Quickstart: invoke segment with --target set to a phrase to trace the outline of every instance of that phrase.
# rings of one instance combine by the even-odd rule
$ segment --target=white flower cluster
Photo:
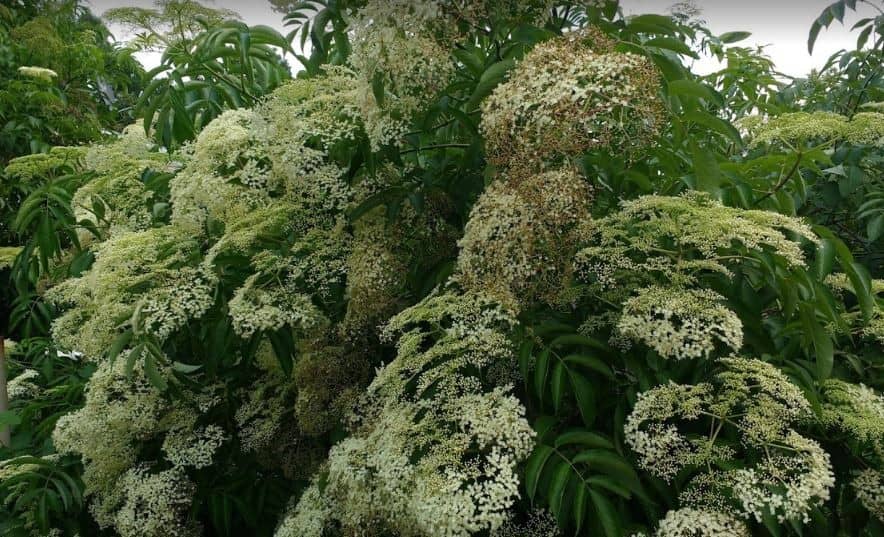
[[[121,537],[194,537],[199,535],[196,522],[190,517],[189,513],[194,486],[180,468],[154,472],[147,466],[136,466],[121,476],[119,486],[124,500],[115,515],[114,526]]]
[[[831,112],[816,111],[818,112],[792,112],[769,118],[763,118],[759,116],[748,116],[738,123],[751,140],[752,146],[774,143],[782,144],[794,149],[810,141],[826,141],[844,140],[853,144],[879,146],[884,145],[884,113],[875,111],[858,113],[850,118]]]
[[[35,66],[19,66],[17,70],[20,75],[41,80],[48,82],[52,82],[58,75],[54,70],[47,68]]]
[[[480,132],[484,135],[489,160],[496,165],[518,168],[536,168],[551,160],[578,156],[586,151],[598,148],[613,148],[627,154],[636,149],[646,146],[657,132],[662,118],[662,106],[657,94],[658,74],[652,63],[645,57],[629,53],[613,52],[613,42],[595,29],[571,32],[537,45],[512,72],[509,81],[498,86],[482,105],[483,114]]]
[[[623,304],[623,312],[616,327],[622,335],[643,342],[664,357],[678,359],[707,358],[715,351],[717,342],[737,352],[743,344],[742,324],[738,315],[723,305],[724,297],[708,289],[684,289],[661,287],[651,287],[639,291]]]
[[[828,426],[848,433],[859,441],[871,445],[884,457],[884,396],[864,384],[853,384],[837,379],[829,379],[822,385],[820,422]]]
[[[760,523],[767,514],[773,516],[781,523],[791,520],[807,523],[811,520],[808,511],[811,505],[820,505],[829,499],[829,490],[836,484],[829,456],[818,443],[792,432],[781,441],[790,453],[769,456],[754,467],[734,470],[731,485],[733,497],[740,503],[740,513],[747,518],[752,517]]]
[[[151,222],[152,193],[146,188],[141,176],[147,168],[159,173],[170,171],[169,154],[158,152],[140,125],[130,125],[124,129],[120,136],[106,143],[92,145],[86,151],[83,160],[83,168],[95,174],[90,181],[80,187],[74,194],[71,204],[77,219],[90,221],[107,235],[111,236],[122,233],[147,229]],[[80,232],[81,242],[87,244],[94,239],[87,230]],[[93,209],[97,201],[104,213],[100,219]]]
[[[368,391],[362,414],[356,418],[354,435],[335,446],[330,453],[322,495],[308,492],[283,523],[288,535],[321,535],[322,525],[309,520],[308,513],[339,521],[344,528],[383,528],[407,535],[466,536],[478,531],[499,528],[508,518],[507,511],[519,495],[516,466],[533,448],[533,432],[524,417],[524,408],[505,386],[486,390],[480,377],[473,375],[500,360],[513,360],[506,334],[514,319],[488,299],[472,296],[443,295],[432,297],[392,318],[385,332],[391,338],[399,334],[397,357],[378,372]]]
[[[133,321],[136,326],[141,325],[145,331],[156,336],[162,342],[189,321],[201,317],[214,303],[214,293],[217,280],[215,274],[202,270],[185,267],[176,272],[174,279],[169,285],[154,291],[145,299],[137,305]]]
[[[882,522],[884,522],[884,474],[879,470],[868,468],[858,473],[851,483],[855,491],[857,497],[866,509]]]
[[[640,465],[656,476],[669,481],[682,471],[732,461],[742,461],[735,470],[708,471],[693,477],[694,487],[688,487],[682,500],[695,508],[729,512],[760,521],[767,514],[780,520],[807,521],[809,508],[828,499],[834,476],[828,454],[815,442],[799,435],[791,427],[810,416],[810,406],[800,390],[777,368],[759,360],[734,357],[720,360],[723,369],[711,382],[688,386],[672,384],[660,386],[641,394],[624,428],[626,442],[639,457]],[[700,421],[692,429],[708,431],[708,438],[681,432],[675,421]],[[741,437],[740,446],[718,442],[724,428],[735,430]]]
[[[745,523],[728,513],[724,512],[691,508],[687,507],[675,510],[670,510],[660,522],[654,537],[750,537],[751,533]]]
[[[433,39],[418,25],[402,25],[407,21],[393,21],[389,17],[373,18],[364,13],[350,22],[350,26],[353,30],[352,49],[349,60],[358,78],[357,102],[372,149],[379,150],[383,145],[400,143],[401,139],[408,131],[414,115],[419,112],[448,84],[454,73],[454,66],[447,49]],[[382,2],[370,2],[380,9]]]
[[[20,400],[32,398],[41,392],[41,387],[36,383],[31,381],[39,379],[40,375],[38,371],[33,369],[25,369],[13,378],[9,380],[6,387],[9,400]]]
[[[562,288],[577,244],[576,231],[581,220],[588,218],[592,198],[590,185],[573,170],[558,170],[529,176],[524,179],[504,178],[490,185],[474,205],[460,241],[456,279],[464,288],[493,295],[502,303],[514,308],[541,300],[554,303],[556,292]]]
[[[226,432],[220,427],[216,425],[210,425],[203,427],[190,427],[182,426],[171,429],[166,435],[162,447],[166,459],[176,467],[204,468],[212,464],[214,455],[217,450],[227,439]]]
[[[154,334],[162,339],[192,316],[199,316],[211,302],[212,283],[203,276],[199,276],[199,285],[191,288],[197,281],[197,273],[184,267],[193,262],[193,251],[198,247],[193,238],[172,225],[135,232],[118,233],[95,248],[96,260],[92,268],[81,277],[69,279],[50,289],[46,297],[57,304],[73,306],[55,320],[52,326],[53,337],[61,347],[82,352],[89,360],[98,360],[116,338],[120,325],[130,321],[138,308],[146,308],[143,319],[149,321],[142,328],[148,331],[153,328],[158,331]]]
[[[250,276],[229,302],[228,306],[234,329],[241,338],[248,338],[258,332],[272,332],[286,326],[307,330],[320,326],[325,322],[325,318],[307,295],[291,293],[289,289],[272,282],[263,288],[259,282],[260,273]]]

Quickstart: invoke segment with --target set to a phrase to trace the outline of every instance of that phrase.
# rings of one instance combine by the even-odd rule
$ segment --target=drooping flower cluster
[[[822,385],[822,411],[819,419],[824,425],[846,432],[861,442],[871,445],[880,456],[884,458],[884,395],[879,394],[873,389],[862,384],[852,384],[838,379],[829,379]]]
[[[53,82],[58,75],[54,70],[48,68],[33,66],[19,66],[17,70],[20,75],[41,80],[48,82]]]
[[[477,531],[498,528],[507,518],[507,510],[518,496],[518,480],[514,468],[531,450],[533,433],[524,418],[524,409],[505,387],[487,388],[480,373],[496,363],[514,360],[506,334],[515,320],[492,301],[480,296],[443,294],[426,300],[392,318],[385,331],[389,338],[397,337],[398,356],[378,372],[355,419],[353,435],[331,449],[322,491],[315,482],[283,523],[278,536],[300,535],[318,536],[333,519],[346,528],[385,529],[412,535],[465,536]]]
[[[96,260],[92,269],[80,277],[67,280],[50,290],[47,296],[58,304],[72,307],[52,323],[53,336],[62,348],[82,352],[91,360],[98,360],[111,345],[121,325],[131,323],[136,328],[162,340],[190,319],[198,317],[213,303],[212,294],[214,284],[211,273],[201,272],[188,266],[194,264],[197,245],[193,238],[175,227],[167,226],[142,231],[121,233],[98,245],[95,251]]]
[[[696,473],[682,499],[689,507],[727,512],[732,516],[760,520],[771,515],[781,522],[788,520],[807,522],[810,507],[827,500],[834,478],[829,456],[817,443],[796,433],[792,428],[810,416],[810,406],[803,394],[778,368],[759,360],[733,357],[719,360],[723,370],[712,378],[712,382],[693,385],[663,385],[641,394],[625,425],[626,442],[638,456],[640,465],[655,476],[668,480],[687,471]],[[734,470],[711,470],[729,461],[741,461]],[[721,440],[733,433],[739,436],[739,444]]]
[[[611,148],[626,154],[646,146],[657,133],[662,119],[661,102],[657,95],[658,77],[656,70],[648,59],[638,55],[613,51],[613,43],[596,30],[573,32],[537,45],[513,71],[509,81],[498,86],[482,106],[483,114],[481,129],[484,136],[489,160],[499,166],[535,169],[551,161],[579,156],[589,150]]]

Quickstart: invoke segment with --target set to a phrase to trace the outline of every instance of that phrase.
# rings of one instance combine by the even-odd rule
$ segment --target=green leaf
[[[690,144],[694,170],[697,181],[697,189],[711,193],[714,195],[720,193],[723,181],[723,177],[713,151],[702,148],[691,140]]]
[[[558,359],[553,368],[550,384],[551,390],[551,394],[555,413],[558,414],[562,403],[564,382],[566,374],[566,369],[562,361]]]
[[[678,54],[688,56],[695,59],[699,58],[696,52],[691,49],[690,46],[680,39],[669,37],[656,37],[645,42],[644,47],[652,47],[664,49],[672,51]]]
[[[549,369],[550,347],[545,347],[537,356],[535,361],[534,384],[535,392],[541,401],[546,390],[547,380]]]
[[[21,418],[14,411],[9,410],[0,412],[0,427],[19,425],[21,422]]]
[[[874,242],[884,234],[884,213],[881,213],[867,222],[867,237],[870,242]]]
[[[670,81],[668,84],[669,94],[674,95],[687,96],[705,100],[706,102],[720,106],[724,106],[723,97],[710,87],[705,84],[700,83],[693,80],[683,79]]]
[[[823,327],[817,323],[816,328],[812,331],[812,335],[815,353],[817,374],[817,377],[820,381],[828,379],[831,375],[833,367],[834,350],[833,343],[828,334]]]
[[[607,438],[597,433],[583,430],[564,432],[556,438],[555,444],[556,448],[572,444],[582,445],[591,448],[615,449],[613,443]]]
[[[744,40],[752,35],[751,32],[741,31],[734,31],[728,32],[722,34],[718,37],[721,42],[726,44],[730,44],[738,42]]]
[[[475,109],[485,97],[489,95],[494,89],[499,84],[505,79],[508,72],[514,67],[515,63],[514,59],[507,59],[495,63],[483,72],[475,89],[467,104],[466,110],[470,111]]]
[[[533,501],[536,494],[537,485],[540,479],[541,474],[546,463],[554,451],[551,447],[544,445],[537,445],[526,463],[525,474],[525,487],[529,499]]]
[[[176,361],[172,365],[172,369],[179,372],[187,374],[192,373],[202,368],[202,365],[196,365],[186,364]]]
[[[575,527],[575,534],[579,535],[585,521],[586,511],[586,497],[588,492],[588,488],[584,482],[578,480],[574,494],[573,511],[573,519]]]
[[[824,238],[820,242],[816,250],[816,254],[813,265],[813,271],[816,278],[820,280],[824,279],[827,275],[831,273],[834,263],[836,251],[832,241]]]
[[[596,513],[605,533],[606,537],[622,537],[624,533],[621,528],[614,507],[608,499],[603,495],[590,488],[589,491],[591,500],[595,508]]]
[[[377,71],[372,78],[372,89],[374,97],[376,101],[379,106],[383,106],[385,99],[385,93],[383,75],[383,71]]]
[[[591,427],[595,420],[596,416],[596,403],[595,392],[592,384],[584,377],[578,373],[569,370],[569,378],[583,422],[587,427]]]
[[[144,369],[149,381],[160,391],[165,391],[168,386],[166,379],[162,376],[157,368],[156,361],[156,356],[152,353],[147,353],[144,359]]]
[[[564,494],[569,481],[573,475],[571,467],[567,462],[563,462],[556,467],[552,475],[549,489],[548,500],[551,512],[553,513],[557,520],[565,520],[568,514],[562,511],[567,508],[564,499]]]

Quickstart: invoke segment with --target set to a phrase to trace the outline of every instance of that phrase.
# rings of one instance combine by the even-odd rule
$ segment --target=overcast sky
[[[821,32],[812,57],[808,54],[806,44],[808,31],[812,22],[832,0],[696,0],[696,4],[703,10],[701,16],[715,34],[739,30],[752,32],[752,36],[740,45],[766,45],[767,54],[773,59],[780,71],[793,76],[804,75],[814,68],[820,67],[830,55],[838,50],[855,46],[856,33],[851,34],[847,29],[860,18],[874,14],[873,7],[866,5],[856,13],[848,13],[845,27],[836,22],[828,29]],[[239,13],[243,20],[250,25],[265,24],[276,28],[284,33],[285,29],[282,25],[282,15],[272,11],[266,0],[217,0],[203,2],[209,5],[231,9]],[[675,0],[621,0],[626,15],[667,12]],[[129,5],[149,7],[153,0],[89,0],[94,12],[99,15],[108,8]],[[159,63],[158,55],[140,55],[141,61],[149,68]],[[716,66],[711,60],[703,60],[695,66],[697,71],[705,73]],[[118,37],[122,37],[120,28],[112,28]]]

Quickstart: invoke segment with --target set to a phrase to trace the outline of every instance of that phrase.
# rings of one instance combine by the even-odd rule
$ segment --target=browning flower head
[[[564,169],[529,176],[523,179],[505,178],[490,185],[475,204],[460,241],[456,279],[464,288],[493,295],[509,307],[517,308],[539,301],[554,303],[570,272],[570,261],[577,244],[577,229],[580,222],[588,218],[592,194],[590,186],[574,170]]]
[[[593,29],[570,33],[537,45],[513,71],[508,82],[499,85],[483,103],[481,130],[485,138],[488,159],[497,166],[533,170],[561,160],[576,157],[590,150],[611,148],[628,155],[633,155],[650,144],[658,132],[662,120],[663,108],[657,93],[659,78],[655,67],[644,57],[629,53],[613,52],[611,40]]]

